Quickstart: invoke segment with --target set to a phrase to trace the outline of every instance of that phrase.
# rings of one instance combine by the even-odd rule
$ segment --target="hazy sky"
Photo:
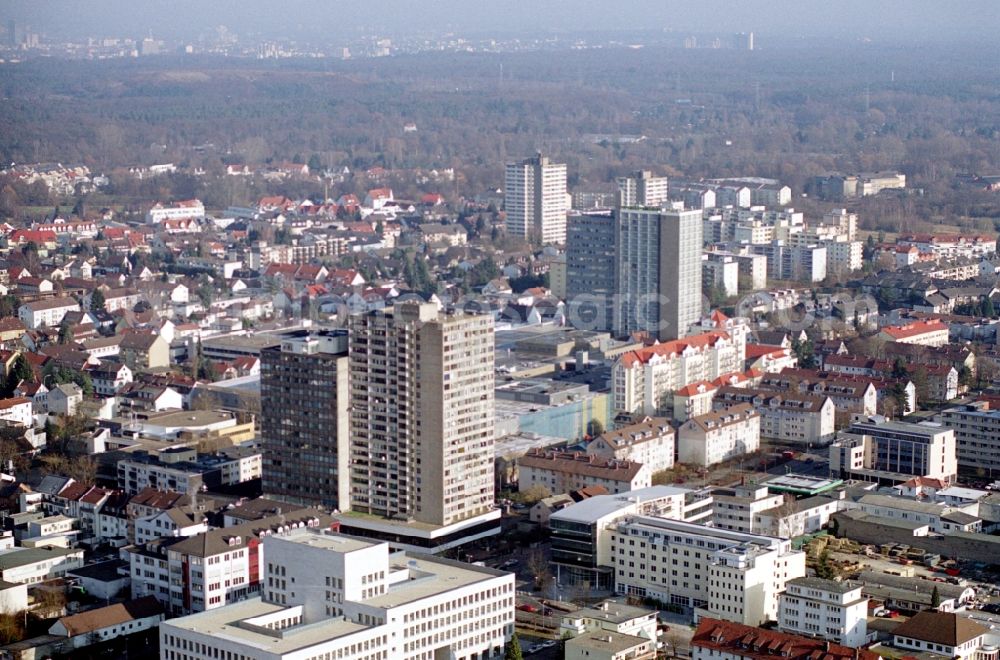
[[[99,0],[0,0],[0,20],[15,19],[51,36],[142,35],[151,30],[155,36],[188,39],[220,23],[237,32],[254,31],[270,36],[343,37],[361,30],[398,33],[407,29],[441,33],[451,30],[463,32],[650,29],[668,28],[680,31],[729,33],[752,30],[762,36],[783,37],[809,36],[868,37],[880,42],[973,41],[995,41],[1000,25],[1000,0]]]

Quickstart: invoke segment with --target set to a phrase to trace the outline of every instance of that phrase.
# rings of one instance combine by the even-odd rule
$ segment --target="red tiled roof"
[[[788,660],[880,660],[880,655],[866,649],[857,649],[832,643],[826,640],[806,637],[704,617],[702,617],[691,642],[691,646],[719,652],[723,656],[729,655],[756,660],[773,660],[776,656]]]
[[[897,326],[887,326],[882,328],[882,332],[897,340],[913,337],[932,332],[948,332],[948,326],[936,319],[929,319],[927,320],[919,320],[908,324]]]
[[[679,354],[690,348],[702,349],[714,346],[721,340],[728,340],[731,336],[723,331],[713,331],[681,339],[665,342],[627,353],[622,356],[623,364],[627,369],[637,364],[646,364],[653,356],[671,356]]]
[[[712,382],[702,380],[704,381],[697,381],[677,390],[675,394],[682,396],[690,396],[716,389],[716,387]]]
[[[6,410],[18,405],[29,404],[32,402],[24,397],[12,397],[14,398],[0,399],[0,410]]]
[[[784,356],[789,354],[789,349],[779,346],[760,344],[746,344],[746,357],[749,359],[767,356]]]

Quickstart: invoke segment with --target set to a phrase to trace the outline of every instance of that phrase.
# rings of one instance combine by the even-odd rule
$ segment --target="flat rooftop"
[[[268,347],[281,345],[282,337],[278,334],[262,334],[251,335],[226,335],[208,338],[203,340],[202,344],[204,348],[213,348],[243,350],[254,351],[259,354],[261,350]]]
[[[301,608],[277,605],[263,602],[259,597],[189,616],[168,620],[161,624],[188,631],[200,633],[222,640],[226,640],[281,656],[331,640],[368,630],[370,626],[358,624],[343,618],[327,618],[278,631],[267,631],[263,628],[248,629],[239,625],[242,621],[286,611],[292,614]]]
[[[410,575],[409,579],[390,585],[387,593],[364,601],[367,605],[386,609],[397,607],[490,579],[511,574],[492,569],[426,555],[416,556],[399,553],[390,557],[390,571],[408,570]]]
[[[288,533],[273,537],[275,539],[340,553],[348,553],[385,544],[345,535],[318,533],[313,528],[298,528]]]
[[[843,480],[791,473],[784,475],[780,475],[763,482],[770,490],[813,495],[833,489],[841,485]]]
[[[583,608],[565,615],[570,618],[586,618],[599,619],[619,624],[635,619],[649,616],[655,614],[655,610],[648,609],[634,606],[612,600],[608,600],[591,607]]]
[[[566,439],[558,437],[525,432],[516,433],[495,439],[495,456],[499,458],[511,455],[522,455],[530,449],[549,447],[555,445],[562,445],[566,444]]]
[[[552,514],[553,519],[585,523],[593,523],[608,515],[637,503],[647,502],[672,496],[686,495],[690,489],[667,485],[659,485],[616,494],[600,495],[585,499]]]

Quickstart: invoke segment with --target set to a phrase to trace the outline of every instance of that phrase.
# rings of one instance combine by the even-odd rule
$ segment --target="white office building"
[[[642,598],[647,597],[693,610],[696,617],[706,616],[756,626],[770,620],[777,620],[779,594],[784,591],[787,580],[805,576],[805,553],[792,549],[792,541],[725,530],[669,519],[640,516],[621,519],[611,526],[611,559],[615,572],[615,590],[620,594]]]
[[[266,563],[263,596],[215,610],[164,622],[159,629],[162,660],[194,660],[204,658],[244,658],[258,660],[281,660],[327,658],[368,660],[387,659],[431,659],[482,660],[502,657],[504,645],[514,631],[514,574],[423,555],[414,557],[402,552],[390,553],[388,545],[316,530],[302,529],[264,539]]]
[[[726,488],[717,488],[712,491],[713,503],[712,525],[717,528],[748,533],[759,533],[754,524],[756,514],[781,506],[784,501],[784,495],[771,493],[765,484],[751,484]]]
[[[868,598],[862,595],[861,583],[835,581],[813,577],[802,577],[787,581],[786,592],[779,597],[780,606],[778,620],[781,631],[828,639],[842,645],[858,648],[867,643],[867,618]]]

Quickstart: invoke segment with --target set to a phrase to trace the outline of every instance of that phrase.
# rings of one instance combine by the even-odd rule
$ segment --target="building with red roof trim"
[[[668,415],[673,413],[675,392],[689,385],[701,381],[711,381],[724,374],[743,371],[745,355],[745,334],[714,330],[684,338],[655,344],[620,355],[612,367],[613,392],[615,409],[620,412],[639,413],[646,415]]]
[[[692,660],[771,660],[778,658],[785,660],[881,660],[881,656],[866,649],[857,649],[832,643],[826,639],[806,637],[706,617],[702,617],[691,641]]]
[[[897,342],[917,345],[939,347],[949,343],[949,326],[937,319],[927,319],[914,321],[903,325],[889,326],[883,327],[879,334],[880,338],[886,341]]]

